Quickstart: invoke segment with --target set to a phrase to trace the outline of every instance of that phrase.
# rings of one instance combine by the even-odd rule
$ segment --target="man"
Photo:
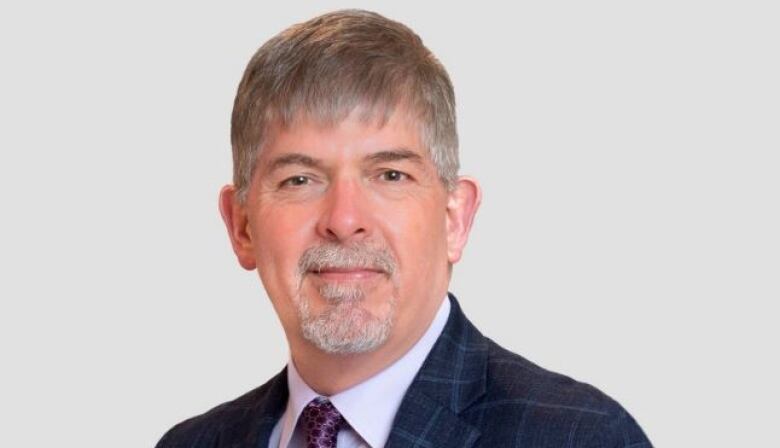
[[[257,269],[289,341],[291,360],[281,373],[254,391],[173,427],[160,441],[158,447],[423,447],[647,447],[651,445],[635,422],[618,404],[594,388],[543,369],[507,351],[481,335],[464,316],[455,297],[447,293],[452,265],[460,259],[481,197],[477,181],[459,175],[453,88],[443,67],[408,27],[367,11],[339,11],[291,27],[264,44],[250,62],[238,89],[232,117],[234,183],[221,191],[220,209],[240,265],[249,270]]]

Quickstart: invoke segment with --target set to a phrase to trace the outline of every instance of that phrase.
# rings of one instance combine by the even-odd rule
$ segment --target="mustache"
[[[392,276],[396,269],[396,261],[388,249],[384,247],[372,247],[362,243],[352,244],[348,246],[334,243],[326,243],[307,249],[302,255],[298,264],[299,275],[301,276],[310,271],[318,272],[325,268],[358,269],[368,269],[377,270]]]

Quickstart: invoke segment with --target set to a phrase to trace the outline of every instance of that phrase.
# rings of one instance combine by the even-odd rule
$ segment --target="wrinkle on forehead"
[[[422,145],[422,128],[418,114],[414,112],[415,109],[409,107],[407,101],[398,101],[393,104],[380,104],[372,105],[361,103],[350,109],[338,110],[332,110],[329,114],[315,108],[302,109],[294,114],[286,117],[275,115],[270,116],[264,133],[266,139],[263,146],[257,152],[258,160],[263,148],[274,145],[279,133],[288,132],[299,126],[311,126],[325,130],[333,129],[348,120],[355,119],[362,124],[369,126],[373,126],[378,130],[383,128],[394,118],[414,127]]]

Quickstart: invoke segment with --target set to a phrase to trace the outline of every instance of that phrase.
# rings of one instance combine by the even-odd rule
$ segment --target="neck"
[[[310,354],[298,355],[292,355],[293,361],[302,379],[317,393],[324,396],[331,396],[339,393],[365,381],[383,370],[404,355],[405,351],[394,351],[390,353],[377,351],[370,353],[341,355],[327,354],[315,348]]]

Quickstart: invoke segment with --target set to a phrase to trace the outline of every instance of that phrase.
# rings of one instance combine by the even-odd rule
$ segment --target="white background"
[[[358,4],[404,22],[417,31],[448,68],[457,90],[463,171],[482,179],[485,197],[465,259],[456,269],[452,288],[477,326],[499,343],[548,368],[594,384],[624,404],[658,447],[765,446],[777,437],[778,315],[775,304],[780,298],[780,162],[779,18],[774,2],[722,1],[469,2],[467,7],[416,1]],[[259,45],[285,27],[331,9],[357,5],[344,2],[51,2],[0,5],[0,298],[0,445],[7,447],[150,447],[173,424],[256,387],[282,368],[287,356],[284,337],[256,275],[239,269],[215,206],[219,187],[230,180],[229,118],[236,87],[246,63]]]

